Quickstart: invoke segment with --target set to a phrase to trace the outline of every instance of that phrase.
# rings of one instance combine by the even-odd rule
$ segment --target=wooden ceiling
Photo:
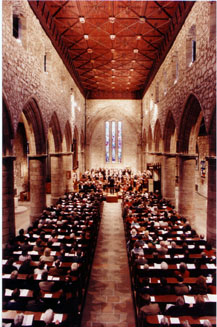
[[[67,1],[57,1],[29,0],[30,5],[63,61],[83,94],[88,98],[129,98],[140,99],[150,84],[177,35],[194,2],[188,1],[107,1],[100,0],[96,1],[71,0]]]

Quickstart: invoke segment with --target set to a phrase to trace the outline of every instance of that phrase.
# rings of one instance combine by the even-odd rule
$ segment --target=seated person
[[[36,241],[36,243],[33,248],[33,251],[37,251],[39,255],[42,255],[44,250],[44,247],[42,245],[42,241],[39,237]]]
[[[204,316],[208,315],[208,313],[206,309],[206,304],[209,304],[204,302],[204,299],[202,295],[198,294],[195,299],[196,303],[194,304],[190,304],[189,313],[192,316]]]
[[[45,270],[42,274],[41,278],[42,280],[43,281],[39,282],[39,286],[40,290],[50,292],[54,291],[55,287],[55,283],[51,281],[46,280],[48,279],[48,272],[46,271]]]
[[[19,235],[17,237],[16,235],[15,241],[16,241],[18,245],[22,245],[27,238],[24,234],[24,229],[20,229],[19,231]]]
[[[187,265],[183,262],[181,262],[179,268],[179,270],[177,270],[173,273],[177,276],[178,275],[180,275],[184,278],[188,278],[190,275],[190,273],[187,269]]]
[[[49,253],[51,253],[51,249],[49,248],[45,248],[44,252],[42,256],[40,256],[40,261],[48,262],[52,262],[54,261],[54,257]]]
[[[131,249],[131,253],[133,256],[140,255],[144,255],[144,252],[142,247],[140,247],[138,243],[136,242],[138,241],[136,241],[132,250]]]
[[[13,322],[13,325],[14,327],[17,326],[15,327],[22,326],[23,321],[24,317],[24,314],[22,313],[20,313],[16,315]]]
[[[33,267],[31,265],[31,260],[28,259],[24,261],[21,265],[18,271],[20,275],[21,274],[31,274],[33,271]]]
[[[12,293],[11,300],[6,304],[5,309],[8,310],[25,310],[25,302],[24,300],[20,298],[20,291],[17,287],[16,289],[14,289]]]
[[[183,316],[189,315],[189,305],[187,304],[185,304],[184,298],[182,296],[178,296],[176,300],[176,304],[175,305],[171,305],[165,312],[165,316],[166,315],[174,317]]]
[[[5,265],[3,265],[3,274],[8,274],[13,273],[11,272],[17,270],[17,268],[18,267],[14,266],[14,260],[15,262],[14,258],[9,258],[9,259]]]
[[[22,253],[19,257],[19,261],[22,261],[23,262],[27,260],[31,260],[32,259],[30,255],[29,256],[28,251],[29,250],[26,249],[22,250]]]
[[[177,276],[178,285],[177,283],[174,287],[174,290],[176,295],[184,295],[189,293],[189,289],[187,285],[183,283],[184,280],[182,276],[180,275]]]
[[[50,268],[49,271],[49,275],[56,276],[61,276],[63,273],[63,271],[60,267],[60,262],[61,264],[60,260],[56,260],[55,262],[55,266]]]
[[[45,262],[41,261],[39,261],[38,268],[37,266],[34,270],[34,274],[41,274],[45,271],[47,271],[47,269],[45,269]]]
[[[215,294],[216,294],[216,274],[215,272],[212,276],[212,281],[211,285],[209,285],[208,289],[208,293]]]
[[[207,289],[206,279],[205,277],[201,275],[202,276],[197,277],[195,284],[193,284],[191,291],[192,294],[200,294],[204,295],[207,294],[208,288]]]
[[[37,289],[36,288],[33,292],[33,299],[32,299],[27,302],[26,309],[28,311],[32,311],[36,312],[39,311],[44,312],[46,309],[47,308],[45,303],[41,297],[41,291]]]
[[[15,270],[11,272],[10,279],[4,279],[3,284],[4,289],[7,288],[11,289],[15,289],[17,288],[17,284],[18,272],[19,271]]]
[[[141,313],[147,315],[156,315],[160,313],[160,309],[158,303],[151,303],[151,298],[149,294],[144,294],[143,299],[143,304],[144,304],[140,309]]]
[[[172,290],[171,291],[171,287],[172,286],[168,285],[167,280],[165,277],[161,277],[160,282],[160,284],[157,284],[156,289],[156,293],[159,295],[164,295],[171,294]]]
[[[166,255],[168,252],[168,247],[165,241],[160,241],[160,246],[161,247],[157,248],[158,253],[161,255]]]
[[[139,288],[138,290],[139,294],[151,294],[151,295],[155,293],[154,291],[155,291],[153,287],[150,287],[149,280],[149,279],[150,278],[147,277],[143,278],[142,284]]]

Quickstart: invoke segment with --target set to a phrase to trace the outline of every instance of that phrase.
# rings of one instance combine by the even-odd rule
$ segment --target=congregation
[[[85,193],[70,193],[61,198],[55,206],[48,207],[26,232],[21,229],[15,239],[10,239],[4,250],[3,259],[3,321],[7,323],[14,319],[13,326],[21,326],[24,318],[28,319],[27,326],[50,326],[54,325],[67,326],[79,326],[83,306],[92,262],[97,239],[101,213],[102,194],[99,192],[87,192]],[[16,314],[18,310],[24,313],[24,315]]]
[[[203,235],[198,235],[187,220],[179,215],[170,204],[170,203],[162,198],[159,193],[140,193],[136,191],[134,192],[125,192],[123,195],[123,216],[125,228],[129,261],[136,312],[139,327],[148,326],[168,326],[173,323],[183,326],[199,325],[210,326],[215,325],[216,301],[216,278],[215,253],[211,246],[205,240]]]
[[[3,318],[4,326],[21,326],[25,320],[25,326],[50,326],[54,325],[76,327],[80,325],[97,238],[103,205],[106,195],[115,193],[122,203],[122,209],[135,310],[138,327],[151,326],[193,326],[197,325],[210,326],[215,325],[216,289],[216,278],[215,251],[206,241],[203,235],[198,235],[186,218],[179,215],[171,204],[163,198],[158,190],[154,192],[148,192],[148,179],[152,176],[150,171],[135,173],[128,169],[122,170],[111,170],[99,169],[85,172],[81,177],[74,192],[68,193],[54,205],[46,208],[34,223],[25,232],[22,228],[16,238],[10,239],[4,250],[3,257]]]

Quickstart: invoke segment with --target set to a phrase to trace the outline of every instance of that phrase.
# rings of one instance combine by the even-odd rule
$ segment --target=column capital
[[[177,157],[177,153],[173,153],[165,152],[161,154],[164,155],[166,157]]]
[[[187,159],[191,160],[189,159],[195,159],[199,156],[195,154],[183,153],[177,153],[177,156],[181,158],[189,160]]]
[[[161,152],[148,152],[148,154],[161,156],[162,155],[164,154]]]
[[[60,152],[56,153],[50,153],[48,154],[52,157],[56,157],[65,156],[73,155],[73,152]]]
[[[210,162],[216,162],[216,156],[206,156],[205,159]]]
[[[34,155],[28,155],[29,160],[38,160],[45,159],[47,156],[47,154],[36,154]]]
[[[16,156],[3,156],[3,161],[12,161],[16,160]]]

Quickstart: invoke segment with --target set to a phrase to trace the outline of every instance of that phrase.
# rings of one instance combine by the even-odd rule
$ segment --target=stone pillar
[[[2,179],[2,185],[3,189],[2,196],[2,235],[3,247],[8,241],[10,237],[14,237],[15,235],[15,223],[14,200],[14,177],[13,162],[16,158],[12,156],[5,156],[4,158],[3,156]]]
[[[90,144],[86,144],[85,149],[85,171],[90,169],[90,158],[89,160],[90,156],[90,152],[89,154],[90,150],[89,151],[90,147]]]
[[[64,153],[63,156],[63,169],[65,176],[64,181],[65,179],[64,186],[64,190],[63,188],[64,193],[67,192],[72,192],[73,190],[73,186],[72,169],[72,164],[73,166],[72,157],[72,153],[70,152],[68,153]]]
[[[147,170],[147,153],[145,150],[143,153],[143,171],[146,170]]]
[[[208,191],[207,212],[207,239],[215,248],[216,246],[216,158],[214,157],[209,157],[207,158],[208,162]]]
[[[85,159],[83,158],[85,158],[84,154],[84,150],[82,150],[81,153],[81,159],[80,172],[83,173],[84,173],[85,169]]]
[[[172,205],[175,205],[175,175],[176,161],[176,157],[175,155],[165,154],[164,155],[162,162],[162,194],[164,198],[170,201]]]
[[[194,219],[195,215],[194,208],[195,210],[195,157],[193,156],[184,156],[184,155],[179,157],[179,183],[178,212],[184,217],[188,218],[193,228],[195,228],[194,223],[195,223]]]
[[[64,195],[65,176],[65,172],[63,168],[63,153],[52,153],[51,155],[50,153],[51,161],[51,204],[56,204],[57,200],[62,196]]]
[[[36,220],[39,217],[46,206],[46,155],[31,155],[27,157],[29,158],[29,163],[30,185],[30,221],[32,222]]]
[[[142,148],[141,144],[137,144],[137,167],[135,167],[136,169],[136,171],[141,171],[142,169],[142,154],[141,156],[142,152]]]

